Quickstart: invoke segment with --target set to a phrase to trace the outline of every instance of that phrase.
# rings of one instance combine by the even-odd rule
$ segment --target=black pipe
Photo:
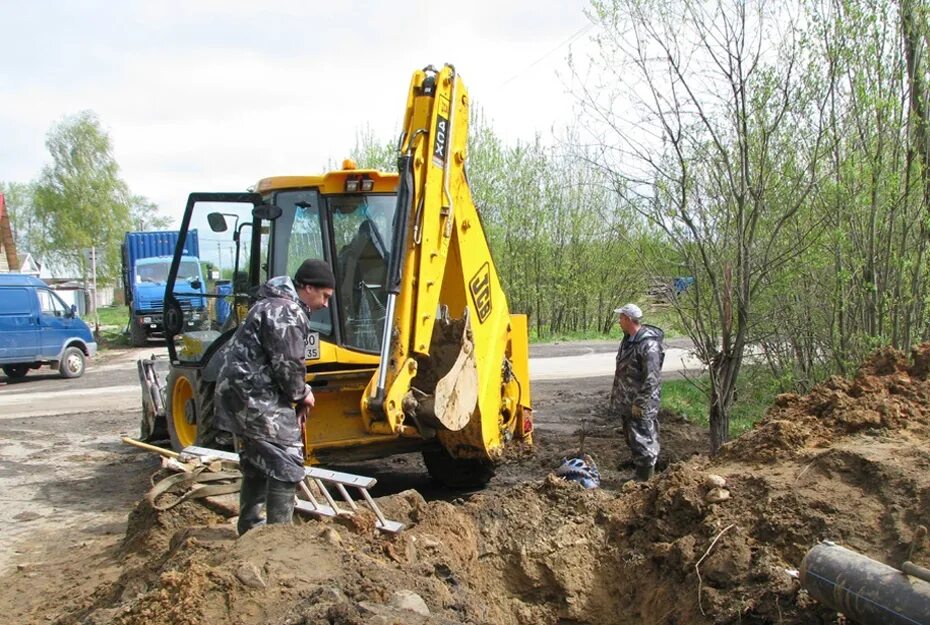
[[[927,582],[930,582],[930,569],[919,566],[909,561],[905,561],[902,565],[901,570],[908,575],[912,576]]]
[[[861,625],[930,625],[930,583],[906,575],[901,571],[830,542],[823,542],[810,550],[805,556],[799,569],[801,584],[813,598]]]

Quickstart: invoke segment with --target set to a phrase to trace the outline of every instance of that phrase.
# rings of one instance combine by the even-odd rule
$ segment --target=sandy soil
[[[153,458],[117,446],[100,431],[117,426],[102,415],[81,417],[79,431],[57,440],[71,456],[56,456],[56,444],[34,440],[45,426],[31,419],[19,424],[3,421],[2,473],[17,470],[24,484],[46,464],[65,465],[66,492],[53,493],[65,502],[40,518],[21,518],[10,569],[0,580],[0,604],[8,607],[0,623],[191,623],[283,624],[436,623],[554,624],[711,623],[832,623],[837,617],[811,601],[787,572],[797,567],[806,550],[827,537],[889,564],[899,564],[913,547],[912,558],[925,566],[930,558],[925,544],[912,544],[919,526],[930,524],[930,346],[907,358],[890,350],[876,354],[853,380],[832,379],[806,396],[781,395],[760,424],[712,460],[700,454],[707,446],[703,431],[663,414],[664,471],[648,485],[626,484],[628,455],[615,425],[603,417],[608,378],[534,384],[538,430],[536,452],[511,456],[485,492],[459,494],[432,487],[414,455],[354,466],[353,470],[378,476],[382,507],[410,527],[397,538],[378,534],[364,514],[351,522],[310,520],[291,527],[262,528],[237,541],[227,506],[187,502],[161,514],[140,498],[155,467]],[[588,491],[550,475],[563,456],[579,448],[583,430],[585,450],[597,459],[604,488]],[[710,473],[725,478],[727,499],[714,502],[707,480]],[[412,592],[421,598],[429,615],[404,610]]]

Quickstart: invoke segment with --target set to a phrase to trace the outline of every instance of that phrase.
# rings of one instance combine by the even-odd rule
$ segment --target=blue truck
[[[122,271],[125,300],[130,309],[128,329],[131,345],[139,347],[145,346],[150,338],[163,338],[163,310],[168,276],[179,235],[179,231],[153,231],[149,232],[127,232],[122,247]],[[201,270],[199,240],[196,229],[188,232],[184,240],[184,248],[179,268],[176,284],[185,286],[176,293],[182,305],[187,329],[197,329],[207,322],[206,299],[206,284]]]

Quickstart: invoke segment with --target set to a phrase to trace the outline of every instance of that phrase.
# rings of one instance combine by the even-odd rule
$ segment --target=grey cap
[[[633,320],[637,321],[641,320],[643,316],[643,312],[636,304],[629,303],[621,307],[615,309],[614,312],[619,315],[624,315]]]

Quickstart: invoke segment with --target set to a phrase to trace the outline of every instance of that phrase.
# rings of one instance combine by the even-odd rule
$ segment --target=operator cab
[[[377,364],[385,317],[386,279],[396,204],[397,175],[370,170],[358,170],[348,162],[343,169],[320,176],[298,176],[267,178],[258,183],[256,193],[191,193],[181,226],[178,247],[169,273],[165,306],[165,329],[170,358],[176,364],[205,364],[228,339],[255,300],[257,288],[269,278],[284,275],[292,277],[305,258],[319,258],[331,264],[336,278],[335,294],[328,307],[310,315],[311,338],[307,350],[308,367],[315,361]],[[178,322],[184,316],[179,306],[189,294],[190,284],[181,277],[181,253],[188,232],[199,230],[205,290],[207,320],[194,330]]]

